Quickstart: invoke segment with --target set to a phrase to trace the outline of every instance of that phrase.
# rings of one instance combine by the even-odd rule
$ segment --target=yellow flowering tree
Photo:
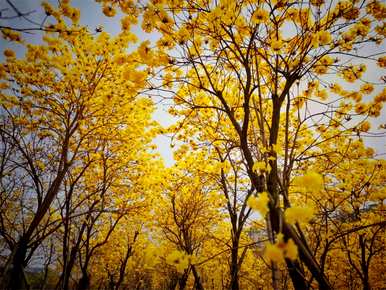
[[[30,18],[9,0],[10,10],[1,9],[0,28],[2,38],[15,43],[3,50],[4,63],[0,64],[0,190],[0,243],[7,257],[0,283],[4,289],[23,289],[36,284],[24,270],[40,252],[44,254],[44,271],[40,287],[63,289],[233,289],[380,289],[385,287],[382,265],[385,258],[385,163],[373,149],[366,147],[366,138],[383,136],[384,124],[376,128],[386,97],[380,76],[385,66],[384,46],[386,6],[379,0],[350,1],[234,0],[175,1],[171,0],[132,1],[97,0],[104,15],[116,19],[121,31],[112,37],[98,28],[94,33],[79,25],[80,11],[64,0],[54,7],[49,0],[42,3],[46,18],[36,30],[45,32],[39,45],[28,42],[17,28],[3,24],[11,11],[17,17]],[[151,142],[158,132],[171,137],[175,164],[166,169]],[[160,130],[152,119],[155,107],[152,98],[168,100],[168,111],[177,121],[168,128]],[[150,34],[141,44],[131,31],[134,27]],[[26,53],[20,59],[11,47],[21,46]]]
[[[293,211],[285,214],[296,223],[303,223],[308,220],[311,224],[306,229],[305,234],[310,240],[310,244],[320,264],[329,277],[334,288],[341,288],[360,287],[367,289],[379,287],[383,284],[379,269],[380,261],[384,259],[384,252],[383,239],[385,231],[384,212],[385,186],[384,171],[385,161],[373,159],[374,151],[365,147],[362,140],[353,140],[345,138],[339,138],[330,143],[325,143],[323,148],[335,148],[339,142],[339,150],[328,156],[318,156],[318,162],[307,165],[323,173],[323,187],[316,190],[317,186],[305,188],[310,184],[316,185],[322,176],[317,177],[313,171],[307,176],[296,178],[290,194],[297,197],[295,210],[300,210],[296,216]],[[309,178],[314,175],[313,183]]]
[[[166,256],[166,263],[175,267],[178,273],[178,284],[180,289],[184,289],[188,281],[190,273],[193,273],[195,289],[204,289],[203,282],[200,272],[202,271],[201,267],[195,264],[201,259],[205,259],[202,256],[203,247],[209,240],[214,238],[212,232],[216,227],[221,218],[220,210],[221,202],[218,201],[221,197],[218,191],[218,187],[212,175],[212,166],[205,161],[205,153],[198,151],[197,153],[183,154],[178,161],[169,171],[165,177],[168,182],[164,182],[161,194],[157,199],[157,206],[154,213],[155,226],[162,232],[160,238],[169,242],[175,247],[174,251]]]
[[[156,31],[162,35],[156,46],[169,55],[169,64],[159,77],[173,90],[175,103],[170,112],[184,119],[176,133],[186,140],[215,147],[221,144],[223,153],[227,154],[226,146],[231,139],[233,151],[237,151],[240,161],[256,193],[267,192],[269,197],[267,226],[274,244],[279,233],[283,233],[284,242],[292,240],[298,249],[299,260],[284,259],[295,288],[304,289],[309,288],[308,275],[316,279],[322,289],[332,289],[331,284],[309,246],[309,242],[296,222],[300,219],[294,216],[301,210],[291,209],[294,199],[289,197],[289,189],[293,175],[305,175],[304,161],[316,160],[317,155],[330,153],[323,148],[323,144],[331,139],[351,136],[353,132],[361,133],[369,129],[369,124],[363,123],[366,118],[379,116],[384,102],[384,93],[374,96],[370,85],[363,86],[360,91],[344,89],[327,77],[331,71],[341,77],[342,82],[354,83],[365,78],[366,65],[358,60],[364,59],[382,64],[382,60],[369,55],[359,47],[365,45],[377,50],[384,38],[382,22],[385,9],[382,3],[375,1],[360,3],[345,1],[332,2],[316,1],[307,2],[277,1],[225,1],[155,1],[139,7],[143,12],[142,28],[147,32]],[[102,1],[114,10],[123,5],[114,1]],[[311,175],[308,179],[319,187],[321,179]],[[273,274],[272,284],[277,289],[277,275]],[[236,282],[231,289],[240,289]],[[312,218],[307,213],[306,220]]]
[[[59,215],[56,201],[63,198],[65,180],[71,179],[70,174],[75,178],[87,178],[87,188],[97,187],[102,178],[100,174],[104,161],[108,160],[110,169],[117,174],[140,173],[126,178],[134,185],[149,169],[146,164],[153,157],[145,152],[151,150],[150,142],[154,136],[154,122],[150,119],[153,108],[152,102],[146,98],[137,97],[138,92],[144,85],[147,73],[139,69],[140,64],[136,60],[137,52],[127,53],[127,45],[136,41],[136,37],[127,30],[114,37],[110,37],[106,32],[93,36],[85,28],[77,25],[77,19],[72,19],[60,6],[53,14],[56,20],[55,26],[59,32],[48,32],[42,36],[43,44],[35,45],[25,43],[25,57],[18,59],[10,48],[4,51],[6,61],[0,65],[1,85],[1,130],[3,161],[2,189],[1,218],[3,222],[1,234],[6,241],[10,254],[6,264],[1,285],[7,289],[19,289],[25,287],[27,283],[23,270],[43,240],[57,230],[62,220]],[[124,204],[130,197],[116,187],[114,191],[121,196],[121,201],[115,200],[115,207],[124,208]],[[139,187],[129,194],[142,194]]]

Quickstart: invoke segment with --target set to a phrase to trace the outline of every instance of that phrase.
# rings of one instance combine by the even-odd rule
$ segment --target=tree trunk
[[[16,245],[8,259],[8,261],[5,267],[4,272],[1,283],[3,285],[1,289],[8,290],[19,290],[30,289],[26,279],[24,269],[25,267],[24,262],[26,257],[27,249],[27,243],[22,239]]]
[[[364,281],[363,290],[371,290],[370,284],[369,284],[368,280],[366,280]]]
[[[293,227],[285,222],[281,216],[282,214],[281,209],[276,207],[276,204],[271,202],[269,205],[269,219],[274,233],[278,233],[282,230],[285,240],[292,239],[298,248],[300,260],[304,263],[313,276],[318,282],[320,289],[332,289],[327,278],[323,272],[305,243],[301,239]],[[295,269],[291,269],[292,273],[291,278],[296,280],[293,280],[294,288],[297,284],[298,289],[302,290],[307,289],[307,280],[302,276],[303,283],[301,284],[299,280],[301,276],[302,271],[295,263],[294,265]],[[248,174],[255,188],[260,189],[262,186],[258,177],[252,170],[249,170]],[[252,161],[251,152],[247,146],[242,146],[243,151],[245,156],[248,156]],[[270,182],[273,180],[269,180],[268,185],[268,191],[272,194],[271,190],[273,190],[275,195],[275,186]],[[282,227],[280,225],[282,220]]]
[[[189,272],[186,269],[181,277],[180,275],[178,282],[179,286],[179,290],[184,290],[186,286],[187,281]]]
[[[74,264],[67,264],[66,268],[64,270],[63,276],[63,280],[62,289],[65,290],[69,290],[69,282],[73,265]]]
[[[291,278],[292,283],[295,289],[304,290],[309,289],[309,286],[307,280],[303,277],[305,277],[303,272],[300,266],[299,262],[286,259],[287,269]],[[321,287],[320,287],[320,289],[326,289]]]
[[[77,290],[88,290],[90,286],[90,279],[89,275],[86,271],[82,271],[82,276],[80,280],[79,281],[78,285]]]
[[[307,289],[307,282],[303,274],[302,276],[303,271],[300,267],[299,263],[287,260],[286,262],[288,271],[295,289],[303,290]],[[270,216],[269,214],[270,221],[270,225],[271,225],[273,230],[276,234],[279,233],[280,228],[279,223],[279,219],[280,221],[279,215],[273,205],[270,209]],[[283,230],[283,232],[285,240],[286,240],[290,239],[288,231]],[[327,288],[320,288],[323,289],[329,289]],[[293,239],[295,243],[296,243],[295,239]],[[300,248],[299,251],[300,253]]]
[[[62,272],[58,283],[56,287],[56,289],[67,290],[71,289],[70,288],[70,283],[69,283],[73,267],[74,267],[75,263],[76,255],[76,251],[77,247],[73,247],[69,256],[68,260],[64,263]]]
[[[317,280],[320,289],[332,289],[327,278],[306,246],[291,226],[284,222],[283,223],[283,232],[285,239],[291,238],[295,243],[298,248],[300,260],[304,263],[313,276]],[[296,274],[294,273],[291,279],[297,278],[295,279],[300,279],[302,271],[299,266],[295,264]],[[306,279],[302,276],[303,283],[304,283],[301,289],[307,289],[307,283]],[[292,282],[297,285],[298,280]]]
[[[280,272],[278,267],[276,263],[271,263],[271,270],[272,288],[275,290],[281,290],[282,287],[278,285],[280,285]],[[267,230],[269,241],[273,244],[275,241],[274,237],[274,233],[272,227],[270,218],[266,218]]]
[[[191,266],[192,270],[195,280],[195,289],[198,290],[204,290],[204,288],[201,282],[201,279],[199,275],[195,266],[193,265]]]
[[[175,275],[173,275],[169,280],[166,286],[166,289],[169,290],[175,290],[178,283],[178,277]]]
[[[239,270],[238,263],[238,239],[237,241],[233,241],[233,245],[231,253],[231,259],[230,272],[231,276],[230,287],[228,287],[232,290],[239,290],[239,283],[238,274]]]

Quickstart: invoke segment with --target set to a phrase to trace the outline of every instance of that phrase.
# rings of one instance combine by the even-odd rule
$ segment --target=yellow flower
[[[15,52],[13,50],[9,49],[5,49],[4,51],[4,55],[9,58],[12,58],[16,56]]]
[[[284,249],[284,253],[285,257],[290,259],[292,260],[296,260],[298,256],[298,249],[293,240],[291,239],[289,239],[286,244]]]
[[[160,48],[170,48],[174,47],[175,43],[174,39],[168,35],[161,38],[157,41],[157,46]]]
[[[312,207],[308,206],[304,207],[295,206],[288,208],[287,208],[284,213],[285,219],[287,223],[293,224],[297,222],[301,223],[305,223],[309,222],[312,218],[314,214],[314,210]]]
[[[76,23],[79,21],[80,17],[80,10],[75,8],[73,8],[71,9],[70,18],[71,20]]]
[[[131,18],[131,16],[130,15],[123,17],[121,20],[121,26],[123,30],[128,30],[130,29],[131,21],[132,23]]]
[[[182,252],[177,250],[174,250],[173,252],[169,254],[166,258],[166,263],[170,265],[175,266],[178,272],[183,272],[189,265],[189,257]]]
[[[305,191],[310,192],[319,192],[324,189],[324,183],[323,178],[319,173],[311,171],[310,171],[305,174],[306,175],[295,177],[294,182],[294,184],[298,186],[303,188]]]
[[[342,71],[342,77],[348,82],[354,82],[358,77],[354,72],[352,69],[346,69]]]
[[[178,43],[182,44],[188,41],[190,37],[190,33],[186,28],[182,27],[177,33],[177,37]]]
[[[254,163],[252,170],[255,172],[260,173],[266,171],[266,169],[267,167],[265,162],[263,161],[258,161]]]
[[[360,102],[362,100],[362,96],[359,92],[355,91],[353,92],[348,92],[345,96],[345,97],[350,98],[357,102]]]
[[[317,38],[320,45],[326,45],[330,43],[332,39],[331,34],[327,31],[320,31],[316,33],[317,37]]]
[[[260,9],[255,10],[251,18],[254,23],[258,24],[263,23],[267,20],[269,19],[269,14],[266,10],[262,9],[258,8]]]
[[[370,130],[371,126],[369,122],[368,121],[364,121],[358,128],[359,131],[364,132],[368,132]]]
[[[279,233],[276,238],[276,240],[275,244],[267,243],[266,246],[265,250],[264,255],[266,259],[272,262],[281,263],[279,262],[284,262],[284,258],[287,258],[291,260],[296,260],[298,256],[298,250],[296,245],[292,239],[288,239],[287,243],[284,241],[284,237],[282,233]]]
[[[372,85],[368,83],[365,84],[360,87],[360,92],[366,94],[370,94],[374,89],[373,85]]]
[[[21,38],[20,33],[13,30],[11,29],[5,28],[1,30],[3,38],[11,41],[20,42],[21,40]]]
[[[380,66],[382,68],[386,68],[386,56],[384,56],[379,58],[378,57],[377,64],[378,62],[378,66]]]
[[[280,40],[275,39],[271,41],[271,47],[273,51],[278,52],[280,51],[283,46],[283,42]]]
[[[271,243],[267,244],[265,249],[264,256],[267,258],[265,259],[272,261],[270,262],[274,262],[278,263],[282,262],[284,258],[283,255],[283,251],[275,244],[269,244]]]
[[[355,106],[355,112],[359,114],[363,114],[364,113],[368,110],[368,106],[365,104],[361,103],[357,103]]]
[[[343,90],[342,87],[338,84],[331,84],[330,86],[330,90],[334,93],[339,95],[341,94]]]
[[[386,88],[384,88],[374,99],[375,104],[379,104],[385,102],[386,102]]]
[[[37,160],[36,163],[37,168],[38,168],[42,171],[45,169],[45,165],[41,160]]]
[[[116,11],[112,6],[108,5],[107,5],[103,7],[103,12],[106,16],[111,17],[115,16],[116,12]]]
[[[267,192],[262,192],[260,193],[259,193],[258,197],[252,196],[249,197],[247,203],[248,206],[254,210],[258,211],[263,217],[265,216],[269,209],[268,207],[269,197]]]
[[[130,81],[134,84],[140,86],[138,85],[142,85],[145,81],[147,76],[146,72],[141,71],[137,71],[132,68],[129,66],[127,66],[124,70],[122,74],[123,79]]]
[[[149,44],[150,46],[150,41],[146,40],[139,45],[138,49],[138,53],[142,60],[150,59],[149,58],[150,51]]]
[[[53,15],[55,14],[55,10],[54,9],[51,5],[51,4],[45,1],[44,0],[41,4],[41,5],[43,8],[46,14],[46,15],[51,16],[49,15]]]
[[[319,98],[324,101],[327,100],[328,96],[327,92],[324,88],[323,90],[318,90],[317,93],[318,98]]]

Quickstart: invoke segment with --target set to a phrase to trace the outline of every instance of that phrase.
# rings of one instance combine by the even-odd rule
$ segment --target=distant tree
[[[197,257],[202,255],[202,250],[205,244],[208,240],[213,239],[212,231],[217,227],[221,217],[218,199],[220,198],[218,191],[218,187],[212,173],[213,165],[207,162],[203,162],[205,158],[201,151],[196,153],[184,154],[180,159],[170,170],[167,175],[168,181],[163,187],[157,203],[154,218],[162,233],[161,237],[172,244],[175,250],[166,257],[167,263],[175,266],[178,271],[178,285],[181,290],[187,288],[187,281],[191,272],[194,278],[194,288],[200,290],[204,289],[202,277],[200,275]]]

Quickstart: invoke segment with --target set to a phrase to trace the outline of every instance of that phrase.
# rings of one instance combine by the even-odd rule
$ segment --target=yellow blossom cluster
[[[311,35],[311,45],[313,48],[317,48],[320,46],[322,46],[330,44],[332,40],[332,37],[329,31],[320,30],[315,33]]]
[[[3,53],[5,57],[10,58],[14,58],[16,56],[15,52],[11,49],[5,49]]]
[[[382,68],[386,68],[386,56],[382,56],[384,57],[379,57],[377,61],[378,65]]]
[[[104,5],[103,10],[102,10],[104,14],[108,17],[112,17],[116,15],[116,9],[111,5]]]
[[[271,171],[271,167],[268,162],[267,164],[265,161],[256,161],[253,166],[252,170],[257,173],[260,174],[264,173],[265,172],[269,173]]]
[[[356,66],[350,66],[346,68],[342,69],[340,73],[344,80],[351,83],[355,82],[356,80],[361,78],[363,74],[366,70],[366,67],[363,63],[362,65]]]
[[[335,61],[331,56],[327,55],[325,55],[315,64],[313,69],[316,74],[325,74],[328,72],[329,66],[331,66]]]
[[[264,255],[265,259],[269,260],[269,261],[277,263],[281,263],[284,262],[284,258],[287,258],[291,260],[296,260],[298,256],[298,251],[297,247],[292,239],[288,239],[287,242],[284,241],[283,234],[279,233],[277,236],[277,240],[275,244],[267,243],[265,248]]]
[[[282,40],[278,39],[272,39],[271,42],[270,46],[272,50],[276,53],[280,52],[283,47],[284,44]]]
[[[363,122],[359,125],[358,130],[362,132],[368,132],[370,130],[371,126],[370,122],[369,121],[365,121]]]
[[[269,15],[268,11],[265,10],[261,8],[257,8],[259,9],[256,9],[252,15],[252,16],[251,20],[255,23],[258,24],[263,23],[269,19]]]
[[[324,183],[323,178],[319,173],[312,171],[308,171],[307,173],[302,176],[298,176],[294,178],[294,182],[295,186],[299,187],[303,190],[307,192],[319,192],[323,190],[324,188]]]
[[[7,40],[12,41],[19,42],[21,41],[21,37],[19,32],[6,28],[2,28],[4,29],[1,29],[2,37]]]
[[[321,45],[326,45],[330,43],[332,39],[330,32],[326,31],[318,31],[316,35],[317,36],[318,44]]]
[[[193,260],[192,256],[187,254],[184,252],[177,250],[173,250],[166,258],[166,263],[176,268],[178,272],[184,272],[184,270],[186,270],[192,262]]]
[[[286,209],[284,213],[285,219],[287,223],[293,224],[298,223],[303,224],[307,223],[311,220],[314,215],[314,211],[313,207],[309,206],[293,206],[291,207]]]
[[[262,216],[263,217],[265,216],[269,209],[268,206],[269,201],[269,197],[267,192],[260,192],[257,197],[255,196],[251,196],[249,197],[247,202],[248,206],[254,210],[259,212]]]

